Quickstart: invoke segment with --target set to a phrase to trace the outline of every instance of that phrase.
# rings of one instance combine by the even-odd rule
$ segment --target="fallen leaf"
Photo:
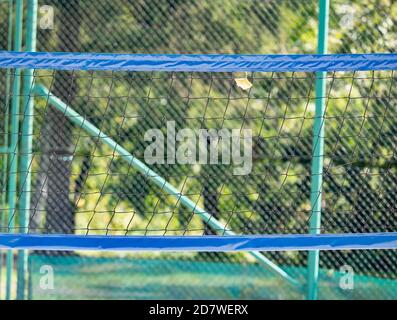
[[[241,89],[246,90],[250,89],[252,87],[252,83],[246,78],[235,78],[236,85],[241,88]]]

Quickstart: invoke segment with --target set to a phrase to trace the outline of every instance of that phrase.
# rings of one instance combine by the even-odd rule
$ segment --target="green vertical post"
[[[34,69],[25,69],[23,79],[23,115],[21,132],[20,155],[20,186],[19,209],[19,229],[21,233],[27,233],[30,214],[31,184],[32,143],[33,133],[34,97],[32,91],[34,83]],[[29,0],[27,4],[26,32],[25,45],[25,51],[32,52],[36,50],[36,36],[37,14],[37,0]],[[28,254],[26,250],[19,250],[18,255],[17,282],[17,299],[25,299],[26,280],[28,269]]]
[[[19,127],[19,118],[21,73],[21,69],[15,69],[12,90],[11,112],[10,135],[10,164],[8,186],[8,191],[7,189],[9,203],[8,226],[10,229],[10,233],[14,231],[15,222],[16,206],[17,180],[18,147]],[[14,51],[21,51],[22,47],[23,12],[23,0],[16,0],[15,32],[14,35]],[[13,264],[13,251],[9,250],[7,253],[6,270],[6,299],[11,299],[12,276]]]
[[[6,223],[6,210],[8,209],[6,192],[7,194],[8,166],[8,136],[9,114],[9,103],[11,80],[10,76],[11,70],[7,68],[6,73],[6,81],[4,107],[5,107],[4,114],[4,145],[0,147],[0,149],[4,148],[2,167],[1,171],[3,172],[2,180],[1,213],[1,222],[0,220],[1,227],[5,227]],[[8,0],[8,24],[7,47],[8,51],[12,50],[12,44],[13,22],[13,7],[14,5],[13,0]],[[0,252],[0,300],[2,296],[2,282],[3,252]]]
[[[310,234],[319,234],[321,225],[322,189],[323,167],[324,137],[325,105],[326,83],[326,72],[317,72],[316,77],[315,92],[316,96],[315,113],[313,129],[312,163],[311,172],[311,192],[310,199],[311,203],[310,230]],[[307,297],[310,300],[316,300],[318,295],[319,252],[318,250],[309,251],[308,262],[308,274]],[[327,54],[329,4],[329,0],[319,0],[319,18],[318,41],[318,54]]]
[[[4,123],[4,144],[3,146],[5,151],[3,157],[3,172],[2,183],[3,187],[2,192],[2,210],[5,210],[7,208],[6,201],[7,200],[6,193],[7,175],[8,151],[8,137],[9,115],[9,103],[11,80],[11,69],[6,69],[6,82],[4,106],[5,106]],[[9,0],[8,30],[7,41],[7,50],[10,51],[12,50],[13,14],[13,0]],[[2,214],[1,221],[1,225],[4,226],[5,224],[5,214]]]

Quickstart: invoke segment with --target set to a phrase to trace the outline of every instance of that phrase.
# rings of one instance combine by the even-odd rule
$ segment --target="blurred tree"
[[[74,211],[73,204],[70,198],[71,188],[71,163],[74,155],[73,134],[73,127],[69,120],[59,111],[49,106],[46,111],[46,116],[41,137],[43,154],[41,163],[40,174],[36,181],[36,193],[33,197],[32,202],[34,210],[33,215],[36,227],[40,223],[44,205],[46,211],[45,222],[46,230],[51,233],[74,233]],[[66,0],[57,2],[57,26],[58,32],[57,47],[59,52],[79,51],[81,13],[78,0]],[[72,103],[77,93],[77,87],[74,71],[55,71],[51,90],[54,94],[67,103]]]

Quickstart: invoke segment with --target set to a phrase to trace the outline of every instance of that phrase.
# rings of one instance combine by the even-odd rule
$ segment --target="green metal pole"
[[[10,155],[11,155],[8,186],[8,196],[9,206],[8,225],[10,232],[14,232],[16,208],[17,178],[18,149],[19,125],[19,118],[21,71],[20,69],[15,69],[13,83],[12,93],[11,112],[10,135]],[[23,0],[16,0],[15,32],[14,37],[14,51],[21,51],[22,47],[23,12]],[[6,277],[6,299],[11,299],[12,276],[13,264],[13,251],[9,250],[7,253],[7,259],[6,266],[7,264]]]
[[[229,235],[235,235],[233,231],[226,229],[225,225],[203,209],[199,207],[197,203],[184,195],[162,177],[152,170],[128,151],[74,110],[60,99],[50,93],[47,88],[41,85],[35,85],[34,92],[38,95],[48,99],[48,103],[62,112],[68,117],[70,121],[107,145],[115,152],[122,156],[121,159],[127,162],[144,175],[150,180],[170,195],[178,199],[180,203],[191,210],[207,224],[216,231],[222,230],[222,233]],[[248,252],[252,256],[261,263],[270,271],[280,276],[295,287],[302,288],[301,284],[282,269],[258,251]]]
[[[8,144],[8,137],[9,115],[9,103],[10,93],[11,69],[7,69],[6,78],[5,99],[4,104],[5,108],[4,125],[4,145],[0,148],[0,152],[4,151],[3,160],[3,164],[4,169],[3,174],[3,182],[2,199],[3,209],[7,208],[6,207],[6,191],[8,159],[8,153],[9,149]],[[14,6],[13,0],[9,0],[9,8],[8,25],[7,48],[8,52],[12,50],[12,43],[13,21],[13,4]],[[2,214],[2,227],[5,223],[5,214]]]
[[[5,108],[4,117],[4,145],[0,147],[0,154],[4,150],[2,166],[2,170],[3,174],[2,179],[2,193],[1,202],[2,206],[1,211],[1,219],[0,224],[3,229],[6,225],[6,212],[8,209],[6,192],[7,194],[8,168],[8,137],[9,115],[9,102],[11,82],[11,70],[7,68],[6,78],[5,99],[4,104]],[[8,51],[12,50],[13,17],[13,11],[14,1],[10,0],[8,2],[8,24],[7,47]],[[3,258],[4,260],[3,252],[0,252],[0,300],[2,295],[2,276]]]
[[[21,173],[20,178],[19,217],[19,222],[20,232],[27,233],[30,214],[31,184],[32,143],[33,133],[34,99],[34,95],[32,91],[34,83],[34,69],[24,69],[23,86],[23,91],[24,103],[21,136],[20,153],[21,157],[20,170]],[[37,13],[37,0],[29,0],[27,4],[26,32],[25,51],[32,52],[36,50],[36,35]],[[25,299],[26,278],[28,270],[28,254],[26,250],[19,250],[18,255],[17,282],[17,300]]]
[[[310,198],[311,204],[310,229],[310,234],[319,234],[321,225],[322,189],[323,167],[324,137],[325,105],[326,83],[326,72],[316,72],[316,84],[315,88],[316,94],[316,105],[313,129],[312,167],[311,170],[311,194]],[[318,42],[318,54],[327,54],[329,4],[329,0],[319,0],[319,19]],[[309,251],[308,264],[308,275],[307,298],[311,300],[317,299],[318,293],[319,250]]]
[[[8,141],[9,112],[10,85],[11,77],[11,69],[7,69],[6,78],[5,99],[4,104],[5,108],[4,125],[4,145],[0,148],[0,152],[4,151],[2,168],[4,168],[3,173],[2,182],[3,180],[2,198],[3,210],[7,207],[6,204],[7,197],[6,196],[7,172],[8,154],[9,150]],[[8,52],[12,50],[13,14],[13,0],[9,0],[9,8],[8,25],[7,48]],[[5,214],[2,214],[1,226],[5,226]]]

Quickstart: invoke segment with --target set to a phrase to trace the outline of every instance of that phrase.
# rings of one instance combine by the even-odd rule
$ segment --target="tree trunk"
[[[75,228],[74,215],[74,206],[70,196],[71,190],[70,184],[71,172],[71,163],[73,156],[72,124],[63,113],[48,105],[41,135],[41,142],[43,152],[39,175],[36,182],[36,192],[32,198],[33,215],[31,221],[31,227],[38,227],[41,220],[41,214],[45,209],[46,215],[45,230],[49,233],[73,233]],[[79,32],[81,20],[78,0],[64,0],[57,2],[58,11],[55,17],[55,25],[58,37],[58,51],[63,52],[79,51]],[[73,100],[77,93],[77,87],[72,71],[56,71],[51,88],[52,93],[64,102],[73,104]]]

